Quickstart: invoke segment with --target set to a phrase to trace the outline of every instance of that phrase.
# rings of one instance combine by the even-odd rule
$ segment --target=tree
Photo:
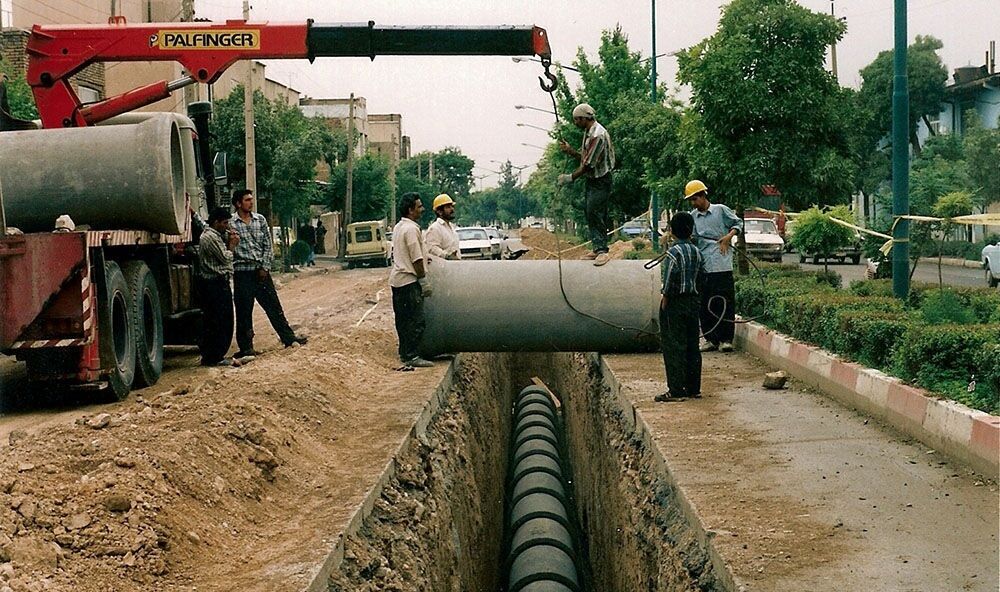
[[[799,215],[795,222],[795,231],[791,239],[794,246],[802,254],[809,253],[816,257],[824,257],[824,271],[828,273],[828,260],[831,255],[851,242],[853,235],[851,230],[832,221],[833,215],[829,212],[823,212],[815,205]],[[844,217],[844,210],[839,210],[836,217],[840,218]]]
[[[832,75],[823,68],[827,47],[844,36],[845,24],[828,15],[811,12],[791,0],[735,0],[725,7],[716,33],[679,55],[679,81],[692,85],[692,109],[684,121],[681,135],[690,159],[691,176],[704,180],[716,195],[736,207],[754,204],[763,184],[775,185],[781,190],[786,205],[796,210],[810,203],[844,203],[850,195],[857,172],[850,153],[846,124],[841,112],[842,94]]]
[[[910,111],[909,132],[911,146],[915,155],[919,155],[922,147],[917,136],[917,122],[923,119],[930,133],[935,134],[929,123],[929,116],[939,114],[944,97],[948,71],[936,52],[944,46],[941,41],[931,36],[917,35],[915,42],[907,49],[907,69]],[[875,135],[874,142],[891,133],[892,123],[892,102],[894,71],[894,50],[880,52],[873,62],[860,71],[863,79],[860,95],[871,116],[870,128]]]
[[[561,71],[557,75],[557,109],[559,120],[552,136],[564,139],[575,148],[581,145],[583,133],[572,124],[572,110],[579,102],[587,102],[595,109],[598,121],[608,129],[616,154],[616,167],[610,212],[613,219],[628,218],[644,212],[649,206],[650,191],[654,189],[676,194],[686,165],[677,137],[681,119],[679,103],[669,98],[666,87],[658,88],[659,103],[651,103],[649,97],[650,62],[629,49],[628,39],[619,26],[603,32],[596,62],[579,49],[574,64],[580,72],[581,85],[574,93]],[[550,144],[536,170],[529,179],[527,189],[538,201],[540,210],[558,222],[573,218],[584,229],[583,201],[584,185],[581,181],[561,188],[554,186],[557,175],[571,171],[579,164],[576,160],[563,154]]]
[[[453,147],[448,147],[435,153],[425,151],[401,162],[397,173],[402,172],[425,180],[432,193],[448,193],[456,201],[469,195],[473,181],[472,170],[475,164],[473,160],[463,154],[459,148]],[[430,182],[430,163],[433,159],[434,180]]]
[[[969,116],[966,120],[966,134],[964,138],[964,151],[968,174],[971,185],[974,190],[973,203],[984,214],[988,206],[994,203],[1000,202],[1000,146],[1000,117],[998,117],[997,127],[993,129],[986,129],[979,122],[979,118]]]
[[[379,220],[387,217],[390,203],[389,162],[384,156],[369,154],[354,160],[352,204],[352,221]],[[346,190],[347,166],[344,162],[331,172],[329,189],[327,193],[327,202],[332,210],[343,210],[345,206]],[[426,205],[427,196],[422,196]]]
[[[27,83],[22,73],[16,72],[11,64],[0,59],[0,76],[7,75],[7,97],[10,109],[10,115],[18,119],[27,120],[33,120],[39,117],[30,87]]]
[[[941,244],[939,245],[938,254],[939,288],[943,289],[943,277],[942,266],[943,244],[954,224],[951,218],[971,214],[973,206],[972,196],[969,192],[961,191],[954,191],[941,196],[934,205],[933,209],[934,215],[944,219],[938,226]]]

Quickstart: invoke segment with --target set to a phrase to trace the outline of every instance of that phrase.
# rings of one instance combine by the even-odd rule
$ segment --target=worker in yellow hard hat
[[[432,206],[437,218],[426,230],[424,236],[424,242],[429,256],[443,259],[456,260],[460,259],[459,239],[453,221],[455,217],[455,202],[448,194],[442,193],[435,197]]]
[[[700,314],[701,329],[704,341],[700,348],[703,352],[719,350],[725,352],[732,351],[735,325],[735,289],[733,273],[733,256],[731,242],[743,229],[743,221],[729,206],[711,203],[708,198],[708,188],[701,180],[692,180],[685,187],[684,196],[692,208],[690,212],[696,225],[693,239],[704,257],[705,279],[703,287]]]

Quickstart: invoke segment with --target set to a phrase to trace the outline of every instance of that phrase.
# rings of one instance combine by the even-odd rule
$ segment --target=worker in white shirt
[[[425,248],[430,256],[444,259],[457,260],[461,258],[459,244],[459,238],[453,221],[455,217],[455,203],[449,195],[444,193],[437,196],[433,201],[432,206],[437,218],[428,228],[425,232],[424,237]]]

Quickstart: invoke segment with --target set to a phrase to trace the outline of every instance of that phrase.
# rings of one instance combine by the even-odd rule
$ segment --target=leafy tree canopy
[[[833,78],[824,68],[826,49],[844,35],[846,25],[830,16],[809,11],[791,0],[735,0],[725,7],[716,33],[679,55],[679,80],[692,86],[692,112],[688,115],[681,134],[691,161],[691,175],[703,179],[718,197],[737,207],[756,203],[762,184],[776,184],[789,208],[797,209],[808,203],[843,203],[848,199],[857,176],[857,165],[851,159],[847,125],[840,107],[844,96]]]

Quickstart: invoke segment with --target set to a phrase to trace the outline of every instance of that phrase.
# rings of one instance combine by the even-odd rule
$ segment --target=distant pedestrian
[[[732,342],[735,330],[735,289],[733,269],[732,239],[743,231],[743,222],[730,208],[722,204],[712,204],[708,199],[708,188],[700,180],[692,180],[685,186],[685,197],[693,208],[690,212],[695,222],[695,243],[703,255],[706,274],[705,288],[702,294],[700,317],[702,333],[705,341],[700,350],[729,352],[733,350]]]
[[[574,150],[565,140],[560,140],[560,150],[580,161],[578,168],[569,174],[560,174],[557,181],[559,185],[567,185],[581,177],[585,177],[585,214],[593,250],[584,257],[594,260],[594,265],[604,265],[609,260],[608,249],[608,233],[610,229],[609,209],[612,187],[612,171],[615,166],[615,155],[610,136],[604,126],[597,122],[594,109],[589,104],[583,103],[576,106],[572,112],[575,127],[585,130],[581,151]]]
[[[694,218],[686,212],[680,212],[670,219],[670,229],[676,241],[667,251],[663,264],[663,285],[660,306],[660,338],[668,389],[653,399],[658,402],[681,398],[699,398],[701,393],[701,374],[702,360],[699,348],[699,316],[700,302],[699,287],[705,280],[704,260],[700,251],[690,240],[694,227]]]
[[[310,250],[305,263],[306,267],[315,265],[316,232],[314,227],[309,223],[301,225],[298,231],[298,240],[302,241],[308,245]]]
[[[318,220],[315,231],[316,245],[315,253],[321,255],[326,254],[325,243],[325,238],[327,231],[321,220]]]
[[[426,280],[424,248],[421,232],[418,222],[424,210],[420,197],[417,193],[409,192],[401,197],[400,210],[403,215],[393,230],[393,265],[389,276],[396,330],[399,343],[398,353],[405,367],[430,367],[434,364],[418,356],[418,346],[424,332],[425,324],[423,309],[424,298],[430,295],[430,287]]]
[[[459,242],[459,238],[453,221],[455,217],[455,203],[448,194],[440,194],[434,200],[432,206],[437,218],[424,233],[425,248],[430,256],[444,259],[457,260],[461,258]]]
[[[233,274],[233,252],[239,242],[239,236],[229,228],[231,214],[227,208],[219,207],[210,212],[207,226],[200,235],[197,275],[197,292],[202,313],[200,348],[202,365],[240,365],[239,361],[224,358],[232,343],[234,327],[234,314],[233,293],[230,284]]]
[[[236,323],[236,336],[239,352],[236,357],[255,355],[253,347],[254,332],[253,325],[253,306],[255,301],[260,304],[285,347],[308,342],[306,337],[296,335],[287,322],[270,273],[273,256],[271,229],[265,217],[253,211],[253,193],[246,189],[234,191],[232,201],[237,210],[231,221],[231,225],[240,238],[234,253],[234,292]]]

